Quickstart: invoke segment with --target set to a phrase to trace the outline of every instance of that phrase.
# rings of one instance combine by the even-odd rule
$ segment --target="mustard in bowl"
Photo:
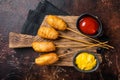
[[[81,72],[91,72],[96,71],[99,66],[99,62],[98,57],[92,52],[84,51],[80,51],[76,54],[75,55],[73,58],[73,64],[76,69]]]

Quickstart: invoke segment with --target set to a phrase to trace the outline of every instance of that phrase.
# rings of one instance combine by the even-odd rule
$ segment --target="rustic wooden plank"
[[[9,47],[12,48],[18,48],[27,47],[31,47],[31,43],[34,41],[46,41],[46,39],[43,39],[37,36],[33,36],[24,34],[20,34],[11,32],[9,35]],[[68,47],[64,48],[57,48],[57,50],[55,51],[58,55],[69,54],[63,57],[60,57],[60,60],[56,63],[52,65],[63,66],[73,66],[72,61],[72,57],[73,59],[74,54],[83,49],[79,48],[75,48]],[[59,38],[55,40],[50,40],[48,41],[53,41],[57,47],[59,45],[66,46],[72,46],[77,44],[78,45],[84,46],[85,44],[82,43],[69,40],[67,39]],[[61,18],[64,20],[65,20],[69,27],[70,28],[75,30],[78,31],[76,27],[76,21],[78,17],[79,16],[58,16]],[[65,31],[59,31],[60,35],[62,35],[69,36],[73,38],[82,40],[86,41],[90,41],[89,40],[77,34],[67,30]],[[45,17],[42,24],[41,23],[41,28],[42,26],[51,27],[46,23],[45,19],[47,18]],[[96,48],[89,48],[91,49],[86,49],[87,51],[91,51],[95,52]],[[101,58],[101,54],[100,56],[99,54],[100,60],[102,60]]]
[[[9,48],[20,48],[31,47],[31,43],[34,41],[42,41],[43,39],[37,36],[33,36],[25,34],[21,34],[13,32],[10,32],[9,35]]]

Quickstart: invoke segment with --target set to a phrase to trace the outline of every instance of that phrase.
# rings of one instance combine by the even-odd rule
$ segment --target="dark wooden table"
[[[12,49],[8,48],[8,35],[10,31],[20,33],[23,23],[24,23],[28,13],[29,9],[35,9],[40,0],[0,0],[0,80],[120,80],[120,31],[120,0],[47,0],[49,1],[57,7],[62,10],[67,12],[71,15],[79,15],[85,12],[90,13],[91,13],[98,16],[102,21],[105,33],[109,38],[109,44],[115,47],[115,49],[107,51],[106,53],[102,54],[103,60],[103,61],[99,68],[96,72],[90,73],[81,73],[76,70],[72,67],[65,67],[47,66],[41,67],[34,65],[31,68],[30,60],[34,60],[34,58],[37,54],[30,48],[24,49]]]

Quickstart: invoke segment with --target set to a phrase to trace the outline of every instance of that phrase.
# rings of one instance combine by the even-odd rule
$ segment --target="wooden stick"
[[[103,42],[103,43],[99,44],[101,43],[97,44],[94,44],[90,46],[82,48],[80,49],[84,50],[87,49],[98,46],[104,43],[105,44],[106,43],[108,42]],[[57,57],[63,57],[69,54],[70,54],[72,53],[67,53],[65,54],[60,55]]]
[[[59,37],[65,38],[71,40],[83,43],[90,45],[93,45],[95,43],[86,42],[88,41],[79,40],[66,36],[64,36],[60,35]],[[105,43],[103,42],[98,44],[101,44],[98,46],[104,47],[102,48],[110,49],[108,47],[102,46],[101,45]]]
[[[104,44],[108,42],[106,40],[106,42],[95,44],[89,45],[79,46],[81,45],[77,45],[69,46],[71,45],[67,46],[69,45],[63,46],[65,45],[59,45],[55,47],[63,48],[67,47],[76,48],[82,48],[90,46],[95,46],[93,47],[97,46],[101,46],[99,45]]]
[[[88,46],[84,46],[76,45],[72,46],[68,45],[70,46],[59,45],[55,47],[62,48],[67,48],[65,47],[69,48],[67,47],[74,48],[81,48],[86,47]]]
[[[58,36],[60,37],[71,40],[83,43],[88,44],[94,44],[86,41],[80,40],[70,37],[61,35],[60,35]]]
[[[76,31],[71,29],[72,28],[67,28],[67,30],[69,30],[73,32],[83,36],[92,40],[99,43],[103,43],[95,39],[89,37]],[[114,49],[114,47],[107,44],[102,44],[110,48]]]

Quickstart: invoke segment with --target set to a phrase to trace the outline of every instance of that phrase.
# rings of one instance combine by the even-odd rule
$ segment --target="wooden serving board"
[[[74,54],[83,49],[79,48],[71,48],[73,46],[77,45],[84,46],[84,44],[79,42],[77,42],[70,40],[59,37],[57,40],[47,40],[48,41],[52,41],[54,42],[56,46],[72,46],[70,47],[63,48],[65,47],[57,48],[57,50],[55,52],[59,55],[68,54],[68,55],[61,57],[60,56],[60,60],[56,63],[52,65],[65,66],[73,66],[72,61],[72,57],[73,59]],[[9,37],[9,47],[12,48],[20,48],[27,47],[31,47],[32,42],[35,41],[47,41],[45,40],[47,39],[43,39],[37,36],[34,36],[22,34],[14,33],[15,32],[10,32]],[[58,16],[61,18],[68,24],[68,27],[74,30],[78,31],[76,27],[76,21],[78,17],[79,16]],[[60,35],[68,36],[73,38],[85,41],[89,41],[88,39],[84,38],[84,37],[70,31],[66,30],[67,31],[59,31]],[[46,23],[45,19],[47,18],[45,17],[41,25],[39,26],[43,27],[41,26],[51,27]],[[91,48],[86,50],[91,51],[95,52],[96,50],[96,48]],[[102,60],[100,54],[99,56],[100,60]],[[96,55],[98,55],[97,53]]]

